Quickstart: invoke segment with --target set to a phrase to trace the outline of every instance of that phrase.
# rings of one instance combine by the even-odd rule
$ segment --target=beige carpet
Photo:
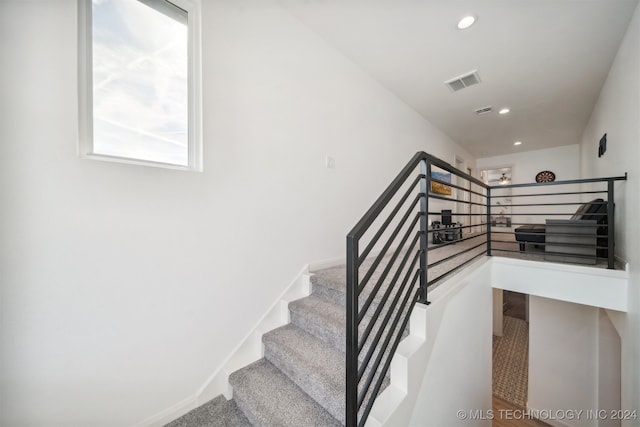
[[[493,336],[493,393],[498,397],[521,407],[526,407],[527,401],[528,379],[528,324],[522,320],[510,317],[504,315],[503,337]]]

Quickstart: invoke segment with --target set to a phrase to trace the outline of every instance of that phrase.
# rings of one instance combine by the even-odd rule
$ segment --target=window
[[[79,0],[80,14],[80,155],[89,158],[202,171],[201,100],[199,30],[199,12],[193,0]]]

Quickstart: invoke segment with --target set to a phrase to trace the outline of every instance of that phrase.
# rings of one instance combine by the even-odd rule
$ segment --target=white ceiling
[[[340,51],[401,99],[477,157],[483,157],[578,143],[638,0],[281,0],[282,4],[299,20]],[[444,81],[476,69],[481,77],[482,83],[454,93],[444,85]],[[464,31],[456,29],[457,21],[468,12],[478,16],[477,24]],[[473,110],[488,106],[510,108],[512,112],[502,117],[495,112],[479,116]],[[524,143],[518,147],[512,145],[517,139]]]

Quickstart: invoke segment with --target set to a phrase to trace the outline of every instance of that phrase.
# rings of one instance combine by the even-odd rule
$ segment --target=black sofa
[[[602,199],[595,199],[580,206],[573,216],[569,219],[574,220],[595,220],[598,225],[603,225],[607,224],[607,203]],[[515,235],[516,239],[519,243],[519,248],[521,252],[525,251],[527,243],[536,245],[545,243],[546,224],[530,224],[521,226],[515,229]],[[598,237],[597,242],[597,246],[607,246],[607,227],[600,226],[597,230]],[[598,256],[603,257],[607,257],[607,249],[599,249]]]

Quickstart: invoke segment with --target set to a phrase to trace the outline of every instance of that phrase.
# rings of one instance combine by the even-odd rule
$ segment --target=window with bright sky
[[[87,108],[91,110],[88,138],[91,142],[86,154],[187,167],[193,166],[192,144],[190,144],[190,123],[189,46],[188,12],[166,0],[91,0],[90,16],[90,59],[91,86]]]

